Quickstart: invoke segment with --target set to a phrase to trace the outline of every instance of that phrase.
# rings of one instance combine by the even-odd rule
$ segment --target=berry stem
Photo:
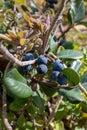
[[[0,48],[1,52],[3,52],[9,59],[17,64],[17,65],[21,66],[30,65],[28,64],[33,64],[37,61],[36,60],[24,61],[23,62],[19,60],[10,53],[6,47],[2,44],[0,44]]]

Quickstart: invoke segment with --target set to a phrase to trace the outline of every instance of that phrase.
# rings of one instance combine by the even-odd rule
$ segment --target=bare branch
[[[65,30],[63,30],[62,34],[58,37],[58,41],[61,37],[64,37],[65,33],[66,33],[72,28],[73,28],[74,25],[71,26],[70,26]]]
[[[6,89],[3,85],[3,90],[2,103],[2,115],[4,123],[7,129],[8,130],[12,130],[12,128],[8,121],[7,116],[7,100],[6,95],[7,91],[6,93]],[[4,76],[5,76],[9,67],[11,62],[10,61],[6,67],[4,74]]]
[[[46,48],[48,44],[49,37],[52,31],[55,26],[56,22],[58,21],[62,14],[64,10],[64,8],[66,4],[67,0],[62,0],[60,7],[51,25],[49,31],[48,29],[48,33],[47,31],[44,38],[43,46],[43,50],[42,48],[41,53],[44,53]]]
[[[55,115],[57,111],[59,106],[60,106],[61,102],[62,102],[63,96],[60,96],[57,101],[54,107],[52,112],[49,117],[47,121],[47,125],[49,125],[49,123],[53,120]]]
[[[23,62],[14,57],[3,44],[0,44],[0,48],[3,53],[12,61],[16,63],[17,65],[22,66],[29,65],[30,64],[34,64],[36,62],[36,58],[35,60],[25,61],[23,61]]]
[[[2,101],[3,105],[2,112],[3,116],[2,114],[3,118],[3,120],[5,125],[7,129],[8,130],[12,130],[12,128],[8,121],[7,116],[7,104],[6,99],[7,101],[6,96],[6,89],[3,85],[3,98],[2,99],[3,103]]]

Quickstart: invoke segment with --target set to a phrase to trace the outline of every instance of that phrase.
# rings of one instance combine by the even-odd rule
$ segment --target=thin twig
[[[47,121],[47,125],[49,125],[50,122],[52,122],[57,111],[59,106],[60,106],[61,102],[62,102],[63,96],[60,96],[57,101],[52,112],[49,117]]]
[[[60,3],[60,7],[51,25],[49,31],[48,29],[48,33],[47,31],[44,38],[43,46],[43,50],[42,48],[41,53],[44,53],[48,44],[49,37],[52,31],[55,26],[56,23],[62,14],[64,10],[64,8],[66,4],[67,0],[62,0],[61,5]]]
[[[6,89],[3,85],[3,90],[2,103],[2,115],[4,123],[7,129],[8,130],[12,130],[12,128],[8,121],[7,116],[7,100],[6,95],[7,91],[6,93]],[[4,76],[5,76],[9,67],[11,62],[10,61],[6,67],[4,74]]]
[[[25,61],[23,61],[23,62],[14,57],[3,44],[0,44],[0,48],[3,53],[12,61],[16,63],[17,65],[22,66],[29,65],[30,64],[34,64],[36,62],[36,58],[35,60]]]
[[[74,25],[70,26],[64,31],[62,33],[58,38],[58,42],[60,38],[63,37],[64,37],[65,33],[66,33],[72,28],[73,28]]]
[[[48,81],[41,81],[34,78],[32,80],[38,83],[43,85],[52,87],[53,88],[58,88],[59,87],[64,88],[68,87],[68,84],[64,85],[61,85],[57,83]]]
[[[85,95],[87,96],[87,92],[85,88],[83,87],[81,83],[79,83],[78,86]]]

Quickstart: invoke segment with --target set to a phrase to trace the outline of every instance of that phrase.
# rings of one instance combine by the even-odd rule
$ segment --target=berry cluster
[[[46,66],[48,61],[46,57],[44,55],[40,55],[37,60],[38,68],[37,67],[37,72],[40,74],[45,74],[48,70],[47,66]]]
[[[53,71],[51,75],[51,78],[56,81],[60,84],[62,85],[67,84],[67,80],[66,75],[65,77],[62,73],[63,68],[64,70],[64,65],[61,60],[56,60],[53,65]],[[37,70],[38,74],[45,74],[48,70],[47,66],[48,60],[44,55],[40,55],[37,60],[37,66],[38,64]],[[24,60],[29,61],[30,60],[34,60],[34,55],[31,53],[27,53],[26,55],[25,53],[25,57]],[[26,65],[28,66],[24,66],[24,68],[26,71],[30,71],[32,69],[32,65]]]
[[[38,67],[37,68],[37,72],[40,74],[45,74],[48,70],[47,66],[46,65],[48,61],[46,57],[44,55],[40,55],[37,60]],[[25,54],[24,60],[26,61],[33,60],[34,60],[34,55],[32,53],[29,53]],[[24,66],[25,71],[30,71],[32,69],[32,65],[28,65]]]
[[[56,81],[60,84],[62,85],[67,84],[67,80],[66,76],[64,76],[61,72],[64,68],[64,66],[61,60],[56,60],[53,65],[53,71],[51,75],[51,78]]]
[[[26,53],[24,59],[25,61],[34,60],[34,55],[31,53]],[[24,65],[24,69],[27,71],[30,71],[32,69],[32,65],[27,65],[25,67]]]

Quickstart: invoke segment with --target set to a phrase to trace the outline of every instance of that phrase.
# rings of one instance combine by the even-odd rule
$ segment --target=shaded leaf
[[[74,48],[73,43],[69,41],[65,41],[65,42],[62,46],[66,49],[73,49]]]
[[[37,91],[33,93],[33,99],[37,107],[39,107],[39,108],[42,112],[44,109],[44,104],[45,102],[42,96],[42,92],[41,94],[40,90],[37,90]]]
[[[52,97],[57,91],[57,89],[55,88],[53,88],[49,86],[44,85],[43,87],[42,85],[42,89],[47,96]]]
[[[79,77],[77,72],[70,68],[66,68],[63,70],[63,74],[67,77],[69,85],[70,86],[76,86],[79,82]]]
[[[26,103],[27,100],[25,99],[17,99],[19,98],[16,99],[11,103],[9,107],[10,109],[10,110],[14,111],[18,111],[23,108]]]

